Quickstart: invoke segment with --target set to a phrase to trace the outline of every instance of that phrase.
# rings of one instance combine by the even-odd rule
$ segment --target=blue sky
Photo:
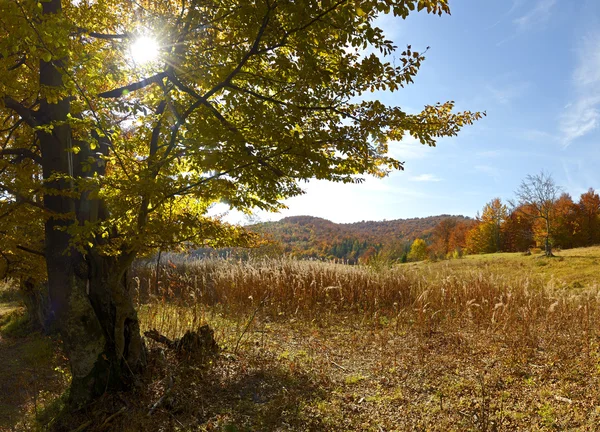
[[[425,147],[411,139],[390,144],[391,153],[405,163],[405,170],[383,179],[369,179],[361,185],[343,185],[317,181],[306,184],[306,194],[286,201],[289,209],[278,214],[257,214],[261,220],[273,220],[292,215],[312,215],[343,222],[421,217],[440,214],[458,214],[473,216],[492,198],[511,199],[524,176],[544,170],[552,174],[556,182],[576,199],[590,187],[600,188],[600,0],[506,0],[502,1],[450,0],[452,15],[440,17],[416,12],[406,20],[390,17],[382,17],[380,25],[400,49],[409,43],[416,51],[431,47],[414,84],[396,93],[382,93],[375,95],[385,103],[402,107],[410,112],[419,111],[424,105],[447,100],[455,100],[459,109],[487,111],[487,117],[462,131],[458,137],[440,140],[436,148]],[[241,220],[240,215],[230,214],[227,219],[234,221]]]

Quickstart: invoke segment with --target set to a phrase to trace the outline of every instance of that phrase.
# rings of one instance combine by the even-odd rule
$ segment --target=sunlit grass
[[[69,422],[69,431],[90,420],[100,425],[124,403],[118,398],[129,397],[128,415],[114,418],[108,430],[275,430],[475,430],[594,430],[600,422],[600,344],[600,299],[595,271],[600,247],[558,252],[554,259],[516,254],[498,254],[431,263],[384,266],[373,268],[281,259],[240,262],[221,260],[197,260],[174,256],[164,257],[157,283],[155,263],[138,263],[131,277],[143,330],[154,328],[173,340],[206,323],[210,325],[223,352],[205,365],[183,360],[149,340],[149,371],[144,386],[131,397],[122,395],[98,409],[76,414]],[[169,401],[150,417],[147,408],[162,396],[170,376],[175,383]],[[32,362],[37,354],[23,357],[23,363]]]

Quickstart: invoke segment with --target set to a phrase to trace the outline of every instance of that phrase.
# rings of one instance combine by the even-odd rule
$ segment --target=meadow
[[[139,261],[130,279],[144,327],[173,339],[204,324],[211,325],[221,352],[202,361],[179,357],[149,339],[149,366],[146,380],[133,395],[108,396],[96,404],[69,415],[60,414],[60,394],[69,382],[65,363],[48,345],[60,348],[56,338],[18,333],[25,321],[19,308],[6,300],[0,324],[1,342],[17,356],[20,344],[37,344],[37,365],[48,365],[46,375],[36,375],[36,392],[30,385],[10,411],[10,401],[0,400],[12,421],[1,426],[74,430],[323,431],[427,431],[598,430],[600,423],[600,308],[599,281],[600,247],[560,251],[555,258],[509,254],[470,256],[455,260],[394,265],[382,262],[370,267],[281,259],[239,261],[163,256],[162,263]],[[32,365],[25,367],[11,371],[13,377],[26,376]]]

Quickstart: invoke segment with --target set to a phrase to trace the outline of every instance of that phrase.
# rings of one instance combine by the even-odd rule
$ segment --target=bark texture
[[[68,116],[71,112],[69,98],[65,95],[54,103],[42,98],[36,117],[40,125],[53,127],[39,129],[38,136],[41,148],[43,173],[46,188],[51,192],[44,195],[44,206],[50,215],[45,226],[45,254],[48,277],[48,290],[57,327],[61,334],[72,369],[71,402],[77,405],[85,404],[108,390],[126,388],[145,364],[145,350],[141,337],[136,313],[125,281],[126,271],[132,259],[131,253],[125,263],[114,257],[105,257],[94,253],[94,246],[86,256],[73,248],[72,239],[66,228],[71,224],[102,217],[103,207],[98,201],[90,200],[88,196],[82,196],[78,199],[73,198],[74,184],[68,179],[80,175],[80,168],[72,150],[72,132],[68,122]],[[40,61],[40,85],[59,91],[64,90],[63,72],[67,59]],[[44,15],[61,13],[61,0],[50,0],[42,3]]]

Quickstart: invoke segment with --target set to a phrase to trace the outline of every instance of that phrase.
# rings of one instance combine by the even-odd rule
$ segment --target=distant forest
[[[387,259],[395,260],[400,259],[409,252],[412,242],[419,237],[431,244],[434,230],[442,221],[451,221],[456,224],[473,220],[463,216],[442,215],[422,218],[402,219],[383,221],[365,221],[353,223],[339,224],[320,218],[308,216],[300,216],[288,217],[276,222],[267,222],[254,225],[249,228],[273,240],[271,246],[280,252],[294,257],[339,260],[352,264],[367,260],[376,255],[385,254]]]
[[[443,215],[418,218],[383,221],[363,221],[354,223],[338,224],[322,218],[307,216],[286,217],[278,221],[258,223],[247,227],[265,240],[262,246],[255,249],[215,249],[205,248],[196,250],[195,255],[246,256],[287,256],[304,259],[334,260],[350,264],[367,264],[376,260],[391,262],[405,262],[411,260],[457,258],[467,254],[506,252],[524,252],[536,248],[543,248],[547,236],[553,248],[565,249],[600,244],[600,196],[591,188],[575,202],[567,192],[544,202],[548,209],[545,218],[541,217],[534,203],[504,203],[498,198],[492,199],[474,219],[459,215]],[[410,251],[416,240],[425,248],[417,253]]]

